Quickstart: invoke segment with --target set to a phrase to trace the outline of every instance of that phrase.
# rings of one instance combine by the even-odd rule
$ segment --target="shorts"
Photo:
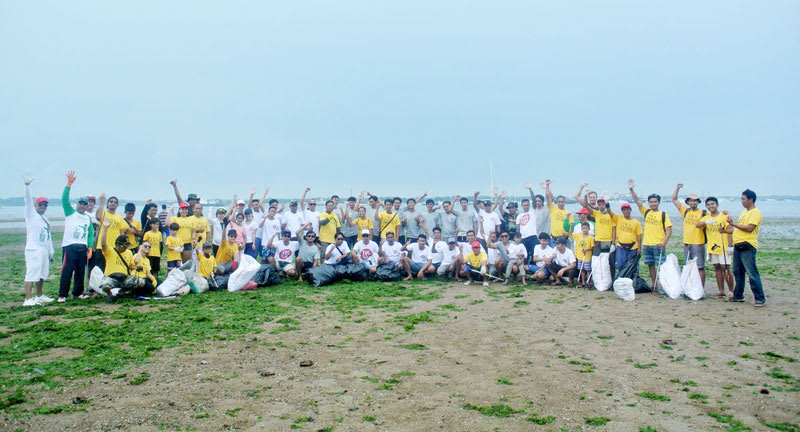
[[[537,271],[541,271],[545,276],[549,276],[550,274],[548,270],[544,264],[541,268],[534,264],[529,264],[528,267],[528,272],[532,274],[536,273]]]
[[[449,269],[454,262],[452,263],[444,264],[440,262],[440,263],[436,264],[436,274],[442,276],[440,275],[444,275],[451,269]],[[457,271],[457,266],[456,266],[450,271]]]
[[[587,261],[577,261],[577,268],[578,270],[582,270],[591,271],[591,260]]]
[[[183,246],[183,250],[185,251],[189,251],[193,250],[193,246],[192,243],[185,243]]]
[[[426,263],[424,263],[412,262],[414,261],[410,262],[410,269],[413,274],[417,273],[425,267]]]
[[[277,266],[280,270],[284,272],[288,272],[289,270],[294,268],[294,264],[293,263],[285,262],[277,262]]]
[[[498,274],[495,265],[491,264],[488,265],[487,274],[493,275],[497,275]]]
[[[715,264],[724,265],[731,265],[733,259],[732,255],[724,254],[709,254],[708,263],[712,265],[717,265]]]
[[[49,253],[47,250],[39,249],[24,249],[25,261],[26,267],[25,282],[38,282],[49,277]]]
[[[696,259],[698,269],[703,269],[705,266],[705,244],[684,244],[684,257],[687,262],[690,259]]]
[[[645,265],[655,265],[658,261],[658,264],[664,264],[666,257],[666,251],[661,249],[658,245],[643,245],[642,248],[642,255],[643,261]],[[659,261],[660,256],[660,263]]]
[[[181,265],[181,261],[179,260],[174,260],[172,261],[168,261],[167,264],[167,269],[171,269],[180,267]]]
[[[432,265],[434,269],[434,270],[438,271],[438,269],[441,265],[441,262],[437,262],[439,263],[432,263]]]
[[[602,253],[605,252],[609,252],[611,247],[612,243],[611,241],[596,241],[592,251],[592,255],[594,256],[598,256]]]
[[[266,261],[269,258],[271,258],[275,256],[277,248],[270,248],[266,247],[262,249],[262,253],[261,254],[262,260]]]
[[[310,269],[313,268],[313,262],[309,261],[303,261],[301,267],[301,271],[305,271]]]

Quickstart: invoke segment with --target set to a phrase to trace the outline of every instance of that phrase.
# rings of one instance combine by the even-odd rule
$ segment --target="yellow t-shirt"
[[[486,253],[482,251],[477,255],[475,255],[474,251],[470,251],[465,257],[466,262],[474,269],[480,269],[483,261],[487,261],[488,265],[488,257]]]
[[[216,256],[216,260],[217,264],[224,264],[233,260],[233,258],[239,251],[237,243],[231,243],[226,240],[220,246],[217,251]]]
[[[634,246],[630,249],[638,249],[637,239],[639,235],[642,235],[642,228],[640,222],[634,218],[626,219],[622,214],[617,214],[615,215],[617,231],[617,245],[634,243]]]
[[[110,275],[115,273],[128,274],[129,264],[133,263],[133,255],[130,250],[126,250],[118,254],[113,247],[107,247],[102,250],[106,262],[104,275]],[[120,256],[121,256],[124,261],[120,260]]]
[[[175,223],[179,225],[179,229],[177,235],[177,237],[181,240],[182,244],[188,244],[192,242],[192,235],[191,230],[193,229],[194,225],[193,217],[183,217],[177,216],[171,218],[171,223]]]
[[[193,216],[193,229],[199,230],[196,235],[197,245],[198,248],[202,248],[202,243],[205,242],[208,237],[210,230],[208,219],[202,216]]]
[[[742,225],[748,225],[752,224],[756,226],[752,232],[748,233],[737,228],[734,228],[733,239],[734,244],[740,243],[745,241],[751,244],[754,248],[758,248],[758,234],[760,226],[762,222],[762,214],[756,207],[751,210],[746,210],[741,213],[738,218],[737,224]]]
[[[129,243],[129,249],[135,249],[139,244],[135,235],[132,233],[126,231],[126,235]],[[125,231],[130,227],[133,227],[141,232],[142,226],[141,228],[141,223],[137,220],[130,221],[130,226],[128,225],[129,221],[123,218],[123,222],[125,223]]]
[[[103,220],[110,220],[111,222],[110,230],[107,237],[107,242],[112,248],[115,243],[116,239],[120,234],[124,234],[124,230],[128,229],[128,226],[123,217],[118,214],[112,214],[107,211],[103,211]],[[102,240],[102,235],[106,228],[105,227],[102,220],[100,220],[100,235],[97,236],[97,248],[102,250],[101,238]]]
[[[131,273],[132,275],[137,276],[141,278],[148,278],[147,273],[151,270],[150,261],[146,258],[142,258],[139,262],[135,262],[135,256],[134,259],[134,265],[143,267],[141,271],[136,270],[132,270]],[[156,284],[155,276],[149,278],[154,285]]]
[[[359,239],[360,237],[361,239],[361,234],[363,229],[373,229],[374,225],[372,219],[368,218],[363,218],[365,219],[357,218],[352,222],[356,224],[356,225],[358,229],[357,231]]]
[[[157,232],[150,231],[146,231],[143,236],[143,241],[149,242],[151,244],[151,248],[148,256],[153,257],[160,257],[161,255],[160,243],[161,243],[162,236],[161,232],[155,231]]]
[[[212,254],[210,257],[206,258],[204,254],[201,251],[198,255],[198,273],[202,276],[206,278],[210,278],[210,276],[214,271],[217,264],[214,256]]]
[[[653,211],[641,205],[639,209],[644,218],[645,224],[644,223],[643,245],[646,246],[651,246],[658,245],[665,240],[665,228],[670,228],[672,224],[668,215],[664,214],[664,221],[662,225],[662,210]]]
[[[719,211],[716,217],[712,217],[708,214],[701,218],[701,221],[712,220],[713,218],[713,224],[705,226],[705,230],[707,239],[707,250],[709,254],[718,255],[726,254],[727,249],[729,246],[728,233],[719,233],[719,227],[728,228],[727,217],[728,216]]]
[[[594,240],[593,236],[574,233],[573,232],[572,237],[575,241],[575,249],[574,254],[577,260],[586,262],[590,262],[592,257],[592,252],[591,250],[594,246]],[[584,252],[584,249],[590,249],[586,252]]]
[[[557,205],[553,204],[549,204],[548,208],[550,215],[551,236],[555,238],[562,236],[565,232],[563,227],[565,219],[569,219],[571,224],[573,220],[572,215],[570,211],[565,209],[563,210],[559,209]]]
[[[327,243],[332,243],[334,242],[337,229],[341,227],[341,224],[338,217],[335,213],[331,213],[323,212],[320,216],[320,221],[328,219],[330,221],[324,225],[320,224],[319,231],[319,241]]]
[[[691,244],[693,245],[705,243],[704,228],[697,228],[696,223],[700,221],[703,216],[704,211],[700,209],[690,210],[687,206],[681,205],[679,211],[683,218],[683,240],[684,244]]]
[[[181,261],[181,253],[172,249],[183,245],[184,244],[178,237],[170,235],[172,236],[167,237],[165,241],[165,247],[167,250],[167,261]]]
[[[612,229],[614,225],[614,221],[608,212],[602,213],[597,210],[592,210],[592,215],[595,219],[595,241],[599,242],[602,241],[608,242],[612,241]]]
[[[383,239],[386,237],[386,233],[390,232],[394,233],[396,239],[398,235],[397,228],[400,223],[399,216],[395,211],[390,214],[385,211],[379,212],[380,224],[380,238]]]

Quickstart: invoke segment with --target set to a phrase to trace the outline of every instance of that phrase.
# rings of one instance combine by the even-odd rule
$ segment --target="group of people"
[[[384,198],[365,192],[342,203],[336,194],[324,203],[324,211],[317,211],[317,200],[306,198],[311,188],[305,188],[300,199],[281,206],[276,198],[267,201],[268,187],[259,200],[253,187],[247,202],[234,195],[228,208],[217,208],[214,217],[206,218],[196,193],[182,199],[176,180],[170,181],[178,204],[168,209],[147,201],[138,220],[134,203],[126,203],[120,216],[117,196],[80,197],[73,208],[69,192],[77,176],[70,170],[62,196],[65,219],[62,266],[58,302],[65,302],[71,285],[73,298],[85,298],[85,273],[99,266],[103,271],[102,290],[110,294],[114,288],[136,295],[146,295],[154,291],[164,255],[167,269],[178,268],[188,262],[204,277],[211,278],[221,264],[229,263],[235,269],[243,254],[275,266],[285,277],[295,277],[302,282],[306,270],[321,265],[361,264],[374,273],[380,265],[392,265],[409,279],[436,276],[472,283],[496,280],[506,284],[518,276],[524,286],[529,282],[591,286],[591,261],[607,253],[613,274],[638,255],[648,267],[653,287],[672,232],[672,221],[661,208],[661,196],[649,194],[644,205],[635,191],[634,180],[627,181],[633,204],[623,203],[616,214],[607,199],[581,185],[573,196],[582,208],[574,215],[566,209],[567,197],[552,195],[550,179],[541,184],[544,194],[535,194],[530,183],[524,185],[531,198],[506,203],[507,194],[493,189],[493,200],[479,200],[480,192],[474,192],[472,200],[459,196],[437,203],[423,194],[416,199]],[[695,259],[704,283],[706,262],[714,266],[718,290],[717,296],[733,302],[744,301],[745,274],[749,279],[757,307],[767,303],[756,264],[761,213],[755,206],[756,194],[748,189],[741,194],[743,210],[735,221],[728,211],[720,211],[717,198],[707,197],[701,210],[701,198],[691,193],[681,202],[678,196],[683,185],[678,183],[671,197],[683,220],[684,259]],[[43,197],[32,200],[30,188],[33,177],[26,175],[25,215],[27,232],[26,250],[25,307],[54,301],[41,292],[54,255],[49,222],[45,215],[49,202]],[[644,225],[632,217],[633,205],[642,214]]]

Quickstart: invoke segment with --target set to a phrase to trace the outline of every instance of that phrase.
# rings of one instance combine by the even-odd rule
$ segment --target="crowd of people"
[[[524,185],[530,196],[518,202],[506,202],[507,194],[494,189],[490,200],[481,200],[475,191],[471,199],[457,195],[438,204],[424,194],[416,198],[380,197],[367,191],[342,203],[336,194],[324,203],[324,211],[317,211],[317,200],[307,197],[311,189],[305,187],[300,200],[281,205],[275,198],[267,201],[268,187],[259,200],[254,187],[246,202],[234,195],[228,207],[220,207],[207,219],[197,194],[189,194],[184,201],[175,180],[170,181],[177,203],[169,207],[147,201],[137,220],[135,204],[126,203],[120,215],[117,196],[81,196],[73,208],[69,192],[77,176],[70,170],[61,198],[65,218],[58,302],[66,302],[71,290],[76,299],[87,298],[85,279],[95,266],[103,270],[101,289],[109,295],[115,288],[132,295],[150,295],[158,284],[162,256],[169,270],[190,262],[203,277],[212,278],[219,265],[229,263],[234,269],[244,254],[272,265],[285,277],[302,281],[307,269],[322,265],[362,264],[373,274],[380,265],[392,265],[408,279],[435,277],[488,285],[490,280],[505,284],[513,281],[591,286],[592,260],[608,253],[612,275],[636,257],[648,267],[653,288],[657,286],[658,266],[664,262],[673,227],[658,194],[650,194],[643,203],[636,192],[633,179],[627,183],[632,203],[622,203],[617,214],[607,199],[581,185],[573,197],[582,207],[574,214],[565,209],[567,196],[552,194],[550,179],[540,184],[544,194],[535,194],[530,183]],[[678,197],[683,185],[678,183],[671,197],[683,220],[683,251],[685,260],[695,259],[704,283],[707,264],[713,265],[718,292],[713,296],[743,303],[746,275],[758,308],[766,303],[756,261],[761,213],[755,206],[756,194],[747,188],[740,197],[744,209],[736,218],[719,208],[718,198],[689,194],[682,202]],[[55,301],[41,292],[54,255],[46,198],[32,199],[30,185],[34,177],[25,174],[25,215],[27,235],[25,250],[25,307]],[[635,208],[642,214],[644,225],[631,216]]]

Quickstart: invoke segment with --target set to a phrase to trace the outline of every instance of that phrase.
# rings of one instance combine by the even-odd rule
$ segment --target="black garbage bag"
[[[336,267],[323,264],[308,270],[303,278],[316,287],[327,285],[337,282],[341,278],[338,273]]]
[[[635,281],[638,276],[639,272],[639,261],[640,257],[638,254],[634,254],[623,267],[623,268],[618,271],[614,279],[621,278],[628,278]]]
[[[398,271],[396,264],[390,263],[385,263],[379,265],[376,270],[376,273],[371,276],[372,280],[380,281],[385,282],[391,282],[398,281],[402,279],[404,275],[399,269]]]
[[[369,276],[369,270],[361,264],[349,264],[345,265],[339,265],[334,267],[336,270],[339,280],[343,279],[347,279],[354,282],[365,281]]]
[[[639,294],[644,293],[648,293],[652,292],[652,289],[645,279],[641,277],[637,276],[634,280],[634,289],[635,293]]]
[[[209,280],[209,290],[212,291],[227,290],[228,282],[230,276],[229,274],[219,275],[214,274]]]
[[[270,264],[262,264],[256,274],[250,280],[254,282],[260,287],[275,285],[280,284],[282,280],[277,271],[274,265]]]
[[[229,261],[229,262],[217,265],[215,273],[218,275],[227,275],[231,274],[234,270],[232,269],[233,261]]]

